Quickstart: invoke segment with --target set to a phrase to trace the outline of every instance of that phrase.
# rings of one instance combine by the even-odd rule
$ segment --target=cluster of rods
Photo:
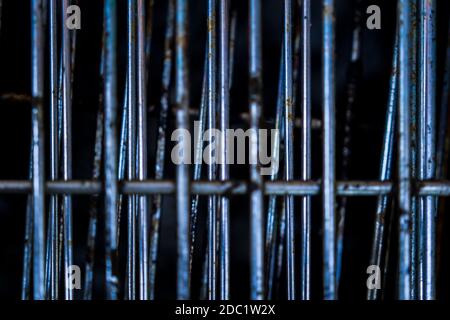
[[[228,164],[207,164],[207,181],[201,181],[201,160],[194,165],[192,178],[190,164],[176,165],[176,181],[164,180],[166,134],[169,106],[173,106],[177,128],[189,129],[188,0],[168,0],[162,90],[157,135],[155,178],[148,180],[147,137],[147,87],[153,1],[127,0],[127,65],[125,90],[120,128],[118,123],[117,4],[116,0],[104,0],[103,43],[100,68],[102,87],[97,122],[93,176],[91,181],[72,180],[71,103],[76,33],[64,27],[60,29],[70,0],[62,0],[59,7],[56,0],[32,0],[32,136],[29,181],[0,181],[0,193],[28,193],[23,266],[22,299],[74,299],[74,293],[67,272],[73,264],[72,239],[72,194],[92,194],[87,246],[89,254],[84,270],[83,299],[92,299],[94,272],[94,252],[98,221],[97,208],[100,195],[104,195],[105,255],[104,285],[107,299],[155,299],[155,280],[163,194],[175,194],[177,225],[177,299],[190,299],[192,262],[200,195],[207,195],[207,248],[204,261],[201,294],[204,299],[230,299],[230,293],[230,195],[248,194],[250,201],[250,299],[269,299],[273,297],[282,268],[286,268],[287,299],[311,299],[311,196],[322,196],[323,228],[323,299],[336,299],[340,280],[345,216],[345,196],[378,196],[370,264],[381,267],[383,280],[386,272],[387,232],[392,222],[385,217],[395,194],[399,210],[397,295],[399,299],[434,299],[436,295],[436,214],[438,196],[450,196],[450,182],[441,180],[445,175],[448,94],[450,56],[448,51],[439,128],[436,123],[436,0],[398,0],[398,16],[380,167],[379,181],[337,181],[335,170],[335,0],[322,0],[322,102],[323,168],[321,181],[311,180],[311,25],[311,0],[284,0],[283,39],[275,127],[281,130],[283,173],[273,172],[269,181],[263,181],[258,165],[249,165],[250,181],[231,181]],[[198,116],[202,130],[218,126],[224,131],[229,127],[230,91],[236,32],[236,14],[230,14],[229,0],[207,0],[207,37],[201,105]],[[261,0],[249,0],[249,126],[255,131],[250,137],[250,156],[257,164],[258,140],[256,133],[262,119],[262,59]],[[49,73],[50,119],[50,181],[45,180],[44,127],[44,76]],[[125,280],[122,293],[118,269],[119,227],[121,211],[126,212],[127,223]],[[294,180],[294,100],[299,101],[301,117],[301,145],[300,180]],[[361,29],[360,11],[356,15],[351,64],[360,61],[359,45]],[[300,213],[300,248],[294,248],[294,213]],[[384,291],[368,288],[367,299],[379,299]],[[49,42],[49,67],[44,63],[45,41],[47,35]],[[300,11],[300,25],[296,29],[292,19],[294,9]],[[195,155],[201,157],[201,141],[196,141]],[[294,196],[301,197],[300,208],[294,209]],[[174,83],[174,102],[170,101],[169,90]],[[300,266],[296,265],[294,250],[300,253]],[[48,213],[44,202],[46,193],[50,195]],[[226,157],[226,143],[218,151]],[[269,196],[268,209],[264,210],[264,198]],[[273,152],[280,152],[279,145],[273,147]]]

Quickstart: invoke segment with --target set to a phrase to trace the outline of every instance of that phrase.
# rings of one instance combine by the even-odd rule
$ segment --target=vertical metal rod
[[[392,66],[389,88],[389,94],[387,106],[385,126],[381,156],[379,177],[380,181],[387,181],[392,178],[395,132],[395,127],[397,111],[398,91],[398,31],[397,29],[393,51]],[[370,261],[370,265],[374,265],[382,269],[386,261],[382,261],[384,255],[386,251],[386,237],[385,233],[386,225],[391,220],[387,218],[390,196],[379,196],[377,200],[377,204],[375,216],[374,233],[372,240],[372,245]],[[373,289],[367,289],[367,300],[377,300],[381,295],[381,290]],[[385,279],[385,274],[380,275]]]
[[[410,119],[409,90],[410,86],[409,69],[409,48],[410,16],[410,4],[409,0],[398,0],[399,30],[399,110],[398,114],[399,118],[398,139],[399,139],[398,156],[398,181],[399,185],[398,192],[398,197],[400,213],[399,220],[399,253],[398,260],[399,264],[398,275],[398,297],[402,300],[410,300],[410,273],[411,263],[410,240],[410,228],[411,222],[410,218],[411,210],[411,183],[410,152],[411,148],[410,131]]]
[[[294,177],[294,153],[293,149],[294,145],[293,119],[294,121],[293,110],[293,103],[292,52],[292,0],[284,0],[284,44],[283,48],[284,66],[284,104],[285,110],[284,114],[285,130],[285,181],[291,181]],[[287,235],[286,239],[287,259],[287,296],[289,300],[295,300],[295,259],[294,216],[294,199],[292,195],[285,196],[286,206],[285,205],[286,214],[286,219]]]
[[[311,180],[311,87],[311,5],[310,0],[303,0],[301,10],[301,28],[302,32],[301,43],[301,107],[302,117],[301,160],[301,180]],[[310,300],[310,276],[311,232],[311,197],[303,197],[301,200],[301,257],[300,280],[300,298],[303,300]]]
[[[137,0],[137,91],[137,105],[138,109],[137,120],[138,151],[137,158],[137,164],[138,180],[145,180],[147,177],[147,121],[146,72],[145,37],[145,9],[143,0]],[[147,196],[140,195],[138,200],[139,206],[139,280],[140,300],[148,300],[148,278],[149,264],[148,238],[147,234],[148,228],[148,207]]]
[[[59,178],[59,148],[58,125],[58,76],[57,37],[57,15],[56,0],[50,0],[49,10],[50,18],[49,38],[50,50],[50,140],[50,180],[56,180]],[[49,254],[49,261],[47,280],[48,285],[47,290],[48,298],[55,301],[58,297],[59,281],[58,247],[59,245],[58,238],[59,232],[58,228],[59,222],[59,197],[51,194],[50,199],[49,230],[47,246],[47,251]]]
[[[261,300],[265,297],[264,288],[264,248],[263,205],[263,180],[260,174],[258,151],[258,132],[262,110],[262,53],[261,0],[249,0],[250,27],[249,42],[249,74],[250,88],[249,86],[250,122],[251,133],[250,138],[250,180],[251,186],[250,203],[250,247],[251,259],[250,263],[251,285],[251,299],[256,300]]]
[[[333,300],[337,299],[336,281],[336,247],[335,186],[335,47],[334,4],[334,0],[323,0],[323,58],[323,67],[322,71],[323,83],[323,181],[323,226],[324,230],[323,245],[323,252],[324,256],[323,267],[324,299],[329,300]]]
[[[410,78],[410,87],[409,91],[410,99],[410,128],[419,128],[417,117],[418,114],[417,109],[417,83],[418,85],[417,77],[418,35],[417,28],[418,24],[417,19],[417,0],[410,0],[410,24],[411,28],[409,34],[410,39],[409,46],[409,58],[410,68],[409,72]],[[419,223],[418,204],[418,198],[412,193],[411,206],[411,228],[410,232],[411,236],[410,242],[411,258],[411,274],[410,281],[411,299],[417,299],[417,293],[418,283],[417,279],[418,263],[418,251],[419,236],[418,227]],[[417,145],[419,144],[418,139],[418,130],[411,130],[411,161],[411,179],[413,180],[417,178],[418,160]]]
[[[216,7],[215,0],[208,0],[208,14],[207,21],[208,35],[207,44],[208,48],[207,63],[207,95],[208,117],[208,138],[211,143],[215,139],[214,134],[216,127],[216,85],[217,81],[216,64]],[[209,300],[216,300],[217,267],[217,233],[216,229],[217,211],[217,197],[213,195],[208,196],[208,248],[209,252],[208,257],[208,296]],[[216,178],[216,156],[214,148],[209,148],[208,180],[213,182]]]
[[[62,170],[63,180],[67,181],[72,179],[72,103],[72,88],[71,84],[72,80],[71,53],[71,46],[69,29],[63,26],[62,39],[63,83],[62,89],[63,91],[63,108],[62,113],[63,121],[62,144],[63,148],[62,153]],[[73,292],[68,273],[73,263],[72,242],[73,244],[72,229],[72,199],[70,195],[63,195],[63,202],[64,226],[64,272],[65,294],[65,300],[73,300]],[[62,25],[65,26],[67,8],[69,4],[68,0],[64,0],[62,7]]]
[[[155,179],[162,179],[164,175],[164,169],[166,138],[167,116],[169,109],[169,88],[171,80],[171,76],[173,52],[172,45],[174,33],[174,0],[168,0],[168,8],[164,48],[165,52],[162,80],[162,91],[160,112],[157,143],[155,170]],[[153,300],[155,297],[155,290],[156,268],[158,253],[158,248],[161,213],[162,213],[162,195],[156,195],[153,199],[153,204],[154,208],[152,217],[150,238],[151,236],[150,247],[150,270],[149,279],[150,289],[149,298]]]
[[[44,43],[43,14],[43,5],[42,0],[32,0],[31,4],[32,18],[31,30],[32,64],[32,97],[33,101],[32,112],[32,124],[33,176],[33,189],[32,193],[33,197],[33,296],[35,300],[43,300],[45,297],[45,242],[44,190],[45,169],[44,162],[44,117],[43,113],[44,65]]]
[[[228,155],[228,141],[226,131],[229,127],[229,115],[230,111],[229,100],[229,77],[230,73],[229,56],[229,46],[230,42],[229,35],[229,13],[228,0],[221,0],[220,5],[220,60],[219,69],[220,93],[219,97],[220,103],[220,129],[222,136],[220,147],[220,157],[221,161],[220,172],[220,178],[223,182],[229,179]],[[220,197],[220,227],[220,265],[221,269],[220,276],[220,300],[229,300],[229,248],[230,244],[229,237],[229,199],[225,196]]]
[[[432,0],[419,0],[419,15],[420,19],[419,24],[419,93],[419,150],[419,179],[424,180],[430,180],[435,178],[436,164],[435,160],[436,152],[435,146],[436,118],[436,33],[435,19],[436,2]],[[419,241],[419,290],[418,295],[421,300],[433,300],[436,296],[435,280],[436,264],[435,248],[436,244],[436,197],[428,196],[420,198]]]
[[[195,152],[194,180],[199,180],[201,177],[201,173],[203,150],[202,148],[203,144],[203,135],[206,119],[206,96],[207,74],[207,60],[208,48],[206,48],[205,53],[204,73],[202,91],[198,130],[200,131],[197,136]],[[236,32],[237,16],[236,12],[234,12],[232,18],[230,26],[229,51],[229,79],[228,83],[230,90],[232,85],[233,75],[234,56]],[[195,226],[197,219],[197,215],[199,195],[195,195],[192,201],[191,212],[191,245],[190,264],[192,270],[192,260],[195,242]],[[208,277],[207,267],[208,257],[207,249],[204,256],[204,260],[202,276],[202,283],[200,299],[206,299],[206,289]]]
[[[176,172],[176,181],[177,189],[176,193],[177,205],[177,251],[178,255],[177,270],[177,299],[189,299],[190,295],[189,262],[189,206],[190,192],[189,167],[185,160],[182,163],[177,165]],[[176,123],[178,129],[188,130],[189,124],[188,109],[189,111],[189,79],[187,55],[187,50],[188,0],[176,0],[176,93]],[[187,142],[183,141],[184,145]]]
[[[136,0],[128,0],[127,11],[127,26],[128,42],[127,65],[127,73],[128,93],[127,100],[128,104],[127,125],[127,180],[134,180],[136,176],[135,160],[136,154],[136,125],[135,121],[136,115],[136,28],[137,21],[136,6]],[[127,222],[127,271],[126,275],[127,281],[126,297],[130,300],[136,299],[136,205],[136,195],[129,195],[128,199]]]
[[[104,88],[105,110],[105,136],[104,153],[109,155],[105,159],[105,213],[106,217],[105,226],[105,243],[106,247],[105,251],[106,259],[106,297],[110,300],[114,300],[118,298],[118,279],[116,275],[116,271],[115,258],[117,254],[117,245],[118,241],[117,236],[117,196],[118,192],[117,187],[117,138],[116,134],[117,122],[117,68],[116,64],[117,30],[117,8],[116,0],[105,0],[104,14],[105,18],[105,84]]]

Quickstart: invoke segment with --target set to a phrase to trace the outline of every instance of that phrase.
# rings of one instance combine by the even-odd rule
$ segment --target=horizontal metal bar
[[[395,185],[389,181],[337,181],[337,196],[377,196],[393,193]],[[315,196],[320,194],[321,188],[320,181],[271,181],[265,183],[265,187],[264,191],[265,195],[274,195]],[[69,194],[90,195],[99,194],[103,192],[102,182],[89,180],[72,180],[68,181],[50,181],[46,182],[46,194]],[[198,181],[192,182],[192,194],[205,195],[215,194],[218,195],[245,195],[248,191],[248,184],[244,181],[235,180],[237,181]],[[125,194],[170,194],[175,193],[176,189],[175,182],[168,180],[145,180],[143,181],[119,181],[119,192]],[[428,195],[437,196],[450,196],[450,181],[446,180],[438,180],[434,181],[417,181],[414,189],[417,195],[422,196]],[[32,189],[32,183],[28,180],[0,180],[0,194],[24,194],[31,193]]]

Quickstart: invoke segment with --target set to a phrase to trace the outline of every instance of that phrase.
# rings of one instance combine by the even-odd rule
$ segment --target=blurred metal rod
[[[251,289],[250,298],[254,300],[261,300],[265,298],[264,281],[264,252],[263,199],[263,181],[260,171],[258,152],[258,132],[262,111],[262,45],[261,4],[261,0],[249,0],[249,73],[249,99],[250,127],[252,130],[250,137],[250,182],[251,186],[250,203],[250,254],[251,252],[250,263]]]
[[[117,276],[117,270],[115,262],[117,254],[118,245],[117,232],[118,228],[117,221],[117,198],[118,194],[117,177],[117,116],[117,68],[116,64],[117,34],[117,5],[115,0],[105,0],[104,8],[105,26],[105,76],[104,80],[105,120],[104,127],[105,133],[104,154],[109,154],[105,159],[104,171],[105,199],[105,253],[106,299],[115,301],[118,297],[118,292],[119,280]]]
[[[32,118],[32,157],[33,161],[32,170],[33,220],[33,298],[36,300],[42,300],[46,298],[45,289],[45,217],[44,211],[45,205],[45,199],[44,195],[45,189],[45,171],[44,138],[44,112],[43,108],[44,98],[44,38],[43,17],[44,13],[42,0],[32,0],[31,5],[32,16],[33,16],[31,27],[31,61],[32,69],[31,73],[32,99],[33,102],[31,120]]]
[[[409,0],[398,0],[399,42],[399,88],[398,137],[399,141],[398,148],[398,198],[400,215],[399,218],[399,224],[398,261],[399,265],[398,272],[398,287],[397,292],[399,300],[409,300],[411,292],[410,290],[411,264],[410,238],[411,220],[411,164],[410,159],[411,149],[410,108],[409,97],[410,84],[409,71],[410,67],[409,62],[409,56],[410,8],[410,4]]]
[[[323,282],[324,290],[323,292],[325,300],[333,300],[337,299],[336,281],[336,229],[335,206],[335,136],[335,28],[335,22],[334,0],[323,0],[323,32],[322,43],[323,49],[322,53],[323,65],[322,71],[323,87],[323,191],[323,226],[324,230],[323,243]]]
[[[177,267],[177,298],[181,300],[185,300],[190,298],[190,281],[189,272],[190,268],[189,257],[190,240],[189,233],[189,213],[190,191],[189,166],[184,160],[176,166],[176,182],[177,220],[177,252],[178,256]],[[188,20],[188,0],[176,0],[176,69],[175,73],[176,109],[176,125],[178,129],[188,130],[189,126],[189,85],[187,52],[188,36],[187,30]],[[187,153],[186,141],[183,141],[183,152]]]
[[[336,181],[336,195],[362,197],[386,195],[391,194],[396,191],[393,181],[354,181]],[[322,185],[320,181],[292,181],[288,182],[281,180],[266,182],[263,190],[265,195],[273,195],[282,196],[290,194],[296,196],[317,196],[321,194]],[[192,182],[192,194],[206,195],[210,194],[223,195],[244,195],[250,190],[250,186],[247,182],[239,180],[230,180],[225,182],[219,181],[200,181]],[[82,180],[61,181],[47,181],[45,190],[47,194],[66,194],[89,195],[102,193],[104,190],[100,181]],[[121,181],[119,188],[120,193],[127,194],[173,194],[176,190],[174,181],[166,180],[147,180],[145,181]],[[414,189],[418,196],[434,196],[445,197],[450,196],[450,181],[445,180],[416,182]],[[28,194],[32,192],[32,182],[25,180],[0,180],[0,194]]]

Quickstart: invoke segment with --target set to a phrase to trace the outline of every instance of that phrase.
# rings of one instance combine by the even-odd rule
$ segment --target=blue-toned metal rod
[[[45,181],[44,148],[44,117],[43,113],[44,77],[44,40],[43,17],[43,5],[42,0],[32,0],[31,5],[32,16],[31,33],[31,63],[32,67],[31,76],[32,83],[31,87],[33,103],[32,108],[32,157],[33,161],[32,172],[33,218],[33,297],[36,301],[45,299],[45,221],[44,209],[45,207],[44,188]]]
[[[114,300],[118,298],[118,289],[119,283],[116,266],[114,262],[117,254],[118,244],[117,234],[118,230],[117,219],[117,197],[118,193],[117,178],[117,135],[116,131],[117,127],[117,68],[116,64],[117,34],[117,5],[116,0],[105,0],[104,8],[105,26],[105,69],[104,88],[105,110],[105,133],[104,154],[109,154],[105,159],[104,171],[105,181],[105,254],[106,298],[110,300]]]
[[[266,266],[267,264],[266,276],[267,298],[270,299],[272,298],[275,276],[275,271],[277,255],[277,228],[279,228],[279,218],[277,215],[277,196],[269,196],[268,211],[266,222],[265,247],[266,249]],[[281,144],[284,139],[285,134],[283,117],[284,113],[283,95],[284,73],[285,72],[283,54],[284,47],[282,46],[280,62],[280,66],[278,84],[278,90],[275,125],[275,130],[280,133],[272,147],[272,157],[278,164],[282,156],[280,153]],[[274,166],[270,176],[270,181],[274,181],[278,179],[278,175],[279,169]]]
[[[58,180],[59,176],[59,145],[60,145],[58,133],[58,58],[57,54],[58,50],[57,27],[57,15],[56,0],[50,0],[49,10],[50,20],[49,34],[50,68],[50,159],[50,180]],[[59,284],[59,261],[58,257],[59,245],[59,204],[59,197],[53,194],[50,198],[48,237],[47,248],[48,255],[47,280],[48,285],[47,290],[48,299],[55,300],[58,298]]]
[[[411,28],[409,34],[410,39],[409,46],[409,60],[410,70],[409,68],[410,86],[409,92],[410,100],[410,128],[419,128],[417,116],[418,115],[417,106],[417,87],[418,83],[417,78],[418,35],[417,10],[417,0],[410,0],[410,24]],[[417,279],[418,267],[418,241],[419,237],[418,226],[419,222],[418,205],[418,200],[415,194],[412,194],[411,215],[411,228],[410,232],[411,236],[411,243],[410,247],[411,253],[411,274],[410,279],[411,299],[416,299],[418,295],[417,294],[418,283]],[[418,130],[411,130],[410,134],[411,138],[411,179],[414,180],[418,177],[418,158],[417,145],[419,144],[418,139]]]
[[[226,181],[229,179],[228,152],[228,140],[226,135],[226,131],[229,127],[229,116],[230,112],[229,97],[230,86],[229,85],[230,68],[229,61],[230,40],[229,31],[229,7],[228,0],[221,0],[220,5],[220,52],[219,75],[219,93],[220,111],[219,116],[220,130],[222,134],[220,146],[220,181]],[[230,258],[230,254],[229,250],[230,244],[229,238],[230,226],[229,218],[230,214],[229,209],[229,200],[225,195],[220,198],[220,275],[219,298],[222,300],[227,300],[230,298],[229,293],[229,284],[230,268],[229,264]]]
[[[311,138],[312,134],[311,129],[311,43],[311,4],[310,0],[303,0],[301,6],[301,68],[301,109],[302,117],[301,158],[301,179],[306,181],[311,179],[311,169],[312,165],[311,156]],[[311,201],[310,197],[305,197],[301,199],[301,219],[300,223],[301,229],[301,246],[300,253],[301,257],[300,276],[300,299],[305,300],[310,300],[310,277],[311,263],[310,259],[311,251]]]
[[[387,105],[385,126],[382,146],[379,177],[380,181],[387,181],[392,178],[395,132],[395,127],[397,111],[398,91],[398,30],[397,30],[392,58],[392,68],[390,77],[388,101]],[[387,262],[383,260],[386,251],[386,235],[385,231],[387,228],[386,224],[391,220],[387,219],[390,201],[389,195],[378,196],[375,217],[374,230],[370,260],[370,265],[374,265],[383,269],[383,265]],[[367,300],[376,300],[380,298],[383,288],[380,290],[367,288]],[[385,274],[381,274],[382,280],[385,278]]]
[[[284,110],[285,148],[285,160],[284,177],[286,181],[291,181],[294,177],[294,153],[293,149],[294,145],[293,102],[293,83],[292,32],[293,27],[292,18],[292,0],[284,0],[284,42],[283,46],[284,72]],[[287,297],[290,301],[295,299],[295,244],[294,221],[294,198],[289,195],[285,196],[286,224],[287,231],[286,234],[287,266]]]
[[[409,300],[411,292],[410,288],[411,266],[410,236],[411,216],[411,168],[410,164],[411,144],[411,137],[410,120],[411,114],[409,101],[410,97],[409,93],[410,87],[409,43],[410,21],[410,4],[409,0],[398,0],[399,42],[399,101],[398,124],[398,184],[399,225],[398,260],[399,265],[398,272],[398,286],[397,290],[398,298],[402,300]]]
[[[63,77],[62,96],[63,100],[62,121],[62,176],[63,180],[68,180],[72,179],[72,102],[72,59],[70,30],[65,27],[62,32],[62,50],[63,72]],[[72,285],[69,283],[70,279],[68,275],[70,269],[73,264],[73,260],[72,245],[73,241],[72,232],[72,198],[68,195],[63,195],[63,202],[64,228],[64,266],[65,300],[73,300],[73,294]],[[62,7],[62,24],[65,26],[67,9],[69,4],[69,0],[64,0]]]
[[[117,177],[118,181],[124,180],[127,168],[126,169],[127,158],[128,124],[127,126],[128,120],[128,80],[126,80],[125,85],[123,98],[122,105],[122,113],[119,145],[118,166]],[[118,194],[117,211],[117,225],[120,226],[121,217],[123,204],[123,194]],[[116,240],[119,244],[120,236],[120,228],[117,228]]]
[[[250,140],[250,182],[251,186],[250,203],[250,251],[251,255],[250,259],[251,289],[251,299],[256,300],[264,299],[265,295],[264,284],[264,252],[263,199],[263,180],[260,174],[260,170],[258,154],[258,132],[262,110],[262,47],[261,4],[261,0],[249,0],[249,18],[250,22],[249,45],[249,77],[250,85],[249,89],[250,127],[251,131]]]
[[[167,117],[169,109],[169,89],[171,78],[173,52],[172,45],[174,34],[174,0],[169,0],[168,3],[166,27],[164,49],[165,53],[162,80],[162,94],[160,102],[160,114],[159,118],[155,170],[155,179],[160,180],[164,178],[164,169],[165,155],[166,139]],[[160,223],[162,211],[162,195],[156,195],[153,199],[153,204],[150,239],[150,262],[149,283],[150,287],[149,298],[153,300],[155,296],[156,267],[158,255],[158,248],[160,228]]]
[[[335,205],[335,98],[335,27],[334,23],[335,15],[334,0],[323,0],[323,34],[322,41],[323,49],[322,53],[323,65],[322,71],[323,85],[323,191],[323,226],[324,230],[323,243],[323,271],[324,299],[329,300],[333,300],[337,299],[336,281],[336,231]]]
[[[419,87],[419,153],[419,180],[434,180],[436,172],[436,71],[436,23],[435,19],[436,11],[436,1],[432,0],[419,0]],[[419,239],[419,255],[418,298],[422,300],[433,300],[436,296],[436,281],[435,277],[436,269],[436,199],[430,196],[420,198]]]
[[[189,232],[189,213],[190,191],[189,166],[184,160],[176,166],[176,177],[177,223],[177,252],[178,256],[177,267],[177,299],[189,299],[190,295],[189,258],[189,249],[190,245]],[[175,74],[176,86],[176,124],[178,129],[183,129],[188,130],[189,125],[188,121],[189,103],[187,46],[188,0],[176,0],[176,70]]]
[[[137,155],[137,178],[142,181],[147,178],[147,123],[147,97],[146,93],[147,75],[147,65],[145,48],[146,40],[146,28],[145,23],[147,17],[151,22],[151,17],[146,15],[145,5],[143,0],[137,0],[137,110],[137,146],[138,150]],[[138,199],[139,239],[139,298],[142,300],[148,300],[149,294],[149,287],[148,278],[149,264],[148,229],[148,197],[140,195]]]
[[[216,47],[217,43],[216,34],[216,0],[208,0],[207,19],[207,45],[208,49],[207,62],[207,98],[208,120],[207,129],[208,135],[208,139],[211,143],[215,139],[214,134],[216,127],[216,114],[217,110],[216,101],[217,98],[216,93],[217,75],[216,68]],[[217,295],[217,232],[216,228],[217,224],[217,197],[213,195],[208,197],[208,252],[208,300],[215,300]],[[215,181],[217,173],[216,162],[217,156],[214,148],[209,148],[208,181]]]
[[[127,115],[127,158],[126,162],[127,168],[127,179],[134,180],[136,176],[136,114],[136,92],[137,88],[136,77],[136,40],[137,8],[135,0],[128,0],[127,7],[127,35],[128,39],[127,64],[127,77],[128,89],[127,102],[128,106]],[[137,197],[132,194],[127,197],[127,245],[126,298],[129,300],[136,300],[136,203]]]

